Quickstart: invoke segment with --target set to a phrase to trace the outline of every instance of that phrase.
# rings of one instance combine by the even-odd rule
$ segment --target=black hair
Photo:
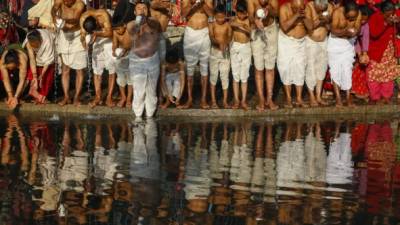
[[[134,13],[134,5],[127,0],[119,0],[113,14],[111,22],[112,23],[112,27],[119,27],[123,25],[124,24],[126,24],[131,21],[134,20],[135,17],[133,11]]]
[[[239,0],[237,3],[236,7],[236,11],[239,12],[246,13],[247,11],[247,4],[245,0]]]
[[[90,16],[86,18],[83,23],[83,27],[87,33],[91,34],[95,31],[97,27],[97,23],[96,19],[92,16]]]
[[[347,13],[351,11],[358,11],[359,9],[359,7],[355,1],[351,0],[347,1],[345,1],[344,6],[345,13]]]
[[[174,64],[178,62],[180,59],[178,52],[176,49],[172,49],[167,52],[165,61],[170,64]]]
[[[221,4],[219,4],[215,7],[214,12],[216,14],[221,13],[225,14],[226,10],[226,9],[225,5]]]
[[[363,16],[368,16],[368,17],[372,15],[374,11],[368,6],[367,5],[363,5],[359,7],[360,11]]]
[[[19,58],[17,50],[13,49],[10,49],[6,54],[4,60],[4,64],[8,64],[15,63],[17,65],[19,65]]]
[[[395,10],[395,5],[391,2],[393,1],[387,0],[385,1],[383,1],[380,6],[382,12],[392,11]]]
[[[27,34],[27,37],[28,41],[42,41],[41,35],[40,32],[36,29],[35,29],[31,31]]]

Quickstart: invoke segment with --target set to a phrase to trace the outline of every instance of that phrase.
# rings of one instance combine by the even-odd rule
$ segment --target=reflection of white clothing
[[[74,190],[78,192],[84,192],[83,184],[84,180],[88,177],[88,153],[83,151],[76,150],[71,153],[71,156],[65,157],[64,160],[63,166],[60,172],[60,182],[61,190]]]
[[[131,52],[129,56],[129,68],[134,87],[134,94],[132,108],[134,112],[137,117],[141,117],[143,114],[145,108],[147,117],[152,117],[155,112],[157,108],[157,95],[156,95],[158,79],[160,70],[160,60],[157,51],[153,56],[146,58],[141,58],[132,52]]]
[[[247,83],[249,75],[249,71],[251,63],[251,47],[250,42],[246,43],[243,43],[233,42],[230,49],[231,61],[232,73],[234,81],[237,82]]]
[[[230,172],[231,172],[230,178],[233,183],[242,183],[247,184],[249,185],[251,181],[252,165],[252,153],[250,148],[245,144],[241,146],[234,146],[233,149],[234,150],[231,161],[231,168]],[[234,190],[242,190],[247,191],[249,188],[245,186],[241,186],[236,184],[234,184],[230,186]]]
[[[152,120],[147,120],[145,124],[137,124],[133,129],[134,140],[133,147],[131,154],[130,173],[133,180],[136,178],[142,178],[154,180],[158,180],[160,177],[160,158],[158,153],[157,144],[157,128],[156,123]]]
[[[40,204],[40,208],[45,211],[51,211],[56,210],[60,195],[60,192],[56,178],[56,159],[53,157],[44,154],[40,154],[38,162],[40,172],[42,176],[42,187],[33,186],[36,189],[43,190],[41,199],[33,199],[39,201],[44,204]]]
[[[304,184],[305,171],[304,164],[305,160],[304,151],[304,143],[301,139],[293,141],[287,141],[283,142],[279,148],[277,159],[277,183],[278,187],[297,188],[303,188]]]
[[[330,145],[328,158],[327,160],[326,179],[329,184],[346,184],[352,182],[353,168],[352,156],[351,151],[351,134],[345,133],[341,133],[338,138],[333,141]]]
[[[211,183],[209,166],[208,159],[208,150],[200,148],[201,141],[202,140],[198,139],[194,148],[189,150],[188,153],[187,162],[185,168],[185,179],[184,181],[185,185],[184,189],[185,193],[186,200],[199,199],[207,199],[210,193],[210,189]]]
[[[71,68],[76,70],[83,69],[87,67],[87,54],[81,43],[80,38],[80,31],[70,32],[65,32],[61,30],[58,36],[56,46],[57,44],[57,53],[61,55],[62,62],[67,66]]]
[[[95,177],[96,177],[102,180],[103,184],[101,185],[104,191],[104,189],[106,189],[111,188],[113,180],[114,180],[114,174],[116,173],[117,169],[116,155],[117,151],[114,149],[105,150],[103,147],[96,147],[96,152],[95,150],[94,155],[95,173]]]
[[[265,180],[264,197],[264,201],[267,202],[274,202],[275,200],[277,185],[277,180],[276,163],[274,159],[270,158],[265,158],[264,163],[264,169],[266,181]]]
[[[265,182],[264,171],[264,158],[258,157],[254,159],[253,173],[251,179],[251,192],[254,193],[263,193],[264,191],[263,187],[264,187]]]
[[[284,85],[293,85],[300,86],[304,85],[305,74],[306,70],[306,63],[305,42],[305,38],[298,39],[288,36],[281,31],[279,31],[278,44],[278,48],[277,65],[281,79]]]
[[[39,32],[41,37],[42,41],[39,48],[35,53],[35,57],[36,65],[41,67],[46,65],[50,65],[54,63],[54,58],[55,60],[54,53],[54,43],[55,37],[53,33],[48,30],[44,29],[38,29]],[[23,45],[27,44],[27,40],[26,38]]]
[[[195,67],[200,60],[200,72],[202,76],[208,75],[208,67],[210,52],[211,42],[209,36],[209,31],[207,27],[199,30],[195,30],[188,26],[186,26],[184,36],[183,44],[185,61],[187,66],[187,76],[194,76]]]
[[[306,166],[306,171],[305,182],[326,182],[326,161],[327,157],[324,145],[322,141],[317,139],[311,132],[305,139],[305,150],[306,162],[305,160]]]
[[[331,76],[332,81],[336,83],[342,90],[350,90],[352,85],[352,74],[353,64],[355,60],[355,51],[354,47],[355,39],[348,39],[340,38],[330,35],[328,39],[328,56],[329,68]]]

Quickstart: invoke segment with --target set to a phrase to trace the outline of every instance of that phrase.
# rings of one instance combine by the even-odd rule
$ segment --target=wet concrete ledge
[[[351,115],[355,117],[376,116],[388,114],[395,115],[399,115],[400,111],[400,105],[360,105],[352,108],[346,107],[342,108],[328,107],[309,108],[279,109],[275,111],[266,110],[263,112],[259,112],[256,110],[250,110],[246,111],[242,110],[222,109],[211,110],[194,109],[180,110],[172,108],[157,111],[156,116],[160,118],[174,117],[175,118],[191,118],[195,117],[200,118],[225,118],[229,117],[242,118],[285,118],[302,116],[311,117],[327,117],[334,118],[338,116]],[[106,117],[134,117],[133,112],[129,109],[122,109],[117,107],[111,108],[103,106],[99,106],[93,109],[86,105],[78,107],[71,105],[64,106],[62,107],[56,104],[41,105],[37,105],[29,103],[24,103],[19,107],[18,112],[25,114],[37,114],[50,115],[54,114],[66,116],[89,116],[87,115]],[[0,112],[7,113],[11,112],[4,103],[0,103]]]

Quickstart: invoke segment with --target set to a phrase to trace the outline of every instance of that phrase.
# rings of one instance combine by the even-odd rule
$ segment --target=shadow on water
[[[58,224],[167,225],[198,225],[315,224],[400,224],[400,121],[354,122],[356,120],[299,122],[205,122],[195,123],[185,122],[149,121],[138,123],[108,119],[84,121],[64,118],[27,120],[14,115],[0,118],[1,153],[0,158],[0,224],[10,225],[35,224]]]

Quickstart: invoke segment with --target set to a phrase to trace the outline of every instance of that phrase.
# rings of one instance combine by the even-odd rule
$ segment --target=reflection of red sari
[[[351,139],[351,147],[353,156],[356,156],[364,152],[366,139],[367,138],[368,126],[367,124],[357,124],[355,128],[352,130]]]
[[[367,173],[367,196],[366,198],[368,206],[368,212],[376,214],[392,207],[391,203],[392,189],[395,155],[395,146],[394,144],[392,130],[388,122],[383,124],[376,124],[370,125],[366,143],[366,152],[368,172]]]

